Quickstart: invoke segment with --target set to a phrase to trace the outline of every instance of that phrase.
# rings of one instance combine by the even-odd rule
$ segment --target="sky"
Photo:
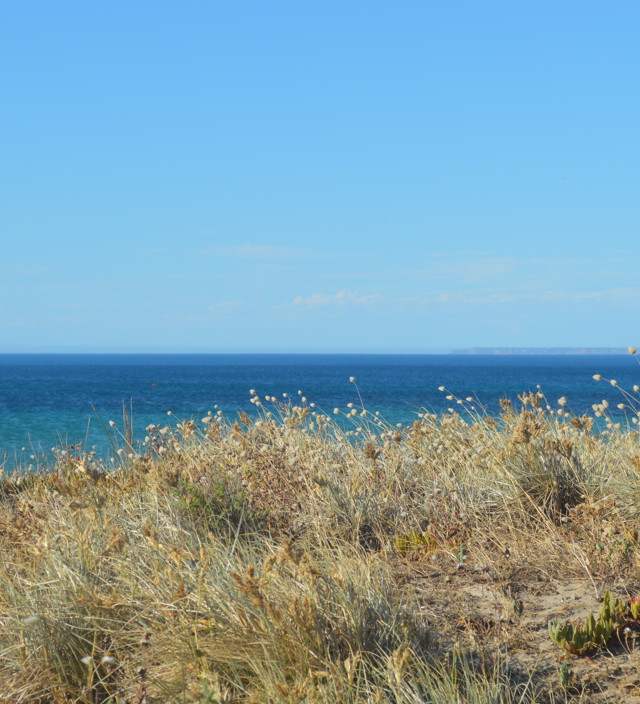
[[[0,352],[434,352],[471,347],[615,347],[639,344],[640,88],[640,3],[634,0],[605,3],[593,0],[459,0],[365,0],[112,0],[0,2]]]

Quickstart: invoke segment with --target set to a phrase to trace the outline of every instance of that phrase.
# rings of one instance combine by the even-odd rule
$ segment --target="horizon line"
[[[499,347],[491,347],[487,346],[450,349],[442,348],[430,348],[420,351],[352,351],[337,350],[299,351],[265,351],[229,350],[224,351],[194,350],[76,350],[0,351],[0,356],[13,355],[164,355],[293,355],[301,356],[306,355],[517,355],[538,354],[542,355],[609,354],[629,354],[629,349],[622,347]]]

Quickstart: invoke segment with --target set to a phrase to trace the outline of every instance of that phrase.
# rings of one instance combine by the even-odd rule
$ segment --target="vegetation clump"
[[[609,591],[605,595],[603,605],[596,617],[592,612],[587,616],[584,625],[579,624],[575,625],[570,623],[561,624],[556,620],[549,621],[549,633],[552,640],[569,653],[581,655],[600,647],[606,646],[613,634],[616,626],[616,621],[620,614],[621,606]]]
[[[163,427],[149,426],[143,447],[135,447],[131,430],[110,423],[114,461],[107,463],[76,446],[59,451],[50,473],[4,475],[0,487],[0,620],[0,701],[37,703],[292,702],[452,703],[606,701],[636,696],[640,616],[637,518],[640,507],[638,437],[634,424],[619,425],[601,402],[591,417],[573,416],[564,397],[553,407],[538,390],[521,395],[519,404],[503,401],[496,419],[477,411],[472,398],[458,399],[445,390],[453,407],[443,416],[421,411],[409,426],[390,425],[359,402],[328,415],[304,399],[250,396],[257,413],[227,420],[221,411]],[[592,653],[593,660],[561,661],[554,641],[571,657]],[[605,647],[618,662],[615,668],[598,656]],[[627,412],[635,414],[632,393],[623,392]]]

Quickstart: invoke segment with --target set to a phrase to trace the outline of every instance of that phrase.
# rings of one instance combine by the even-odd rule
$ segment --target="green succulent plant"
[[[601,647],[605,646],[614,633],[618,621],[625,606],[623,602],[616,599],[609,591],[604,595],[603,604],[596,617],[592,612],[586,617],[584,625],[568,623],[561,624],[555,619],[549,622],[548,626],[549,634],[552,640],[566,651],[575,654],[582,655]]]

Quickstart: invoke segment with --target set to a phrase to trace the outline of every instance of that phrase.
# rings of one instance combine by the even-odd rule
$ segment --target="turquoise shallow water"
[[[216,405],[228,415],[255,410],[249,402],[249,389],[255,388],[259,395],[297,395],[298,390],[325,412],[359,400],[349,376],[355,376],[366,406],[373,411],[378,411],[391,422],[410,422],[422,408],[441,413],[451,404],[438,389],[441,384],[460,397],[474,396],[492,413],[498,412],[498,398],[511,398],[540,384],[551,404],[564,395],[575,413],[589,411],[592,404],[606,398],[614,409],[621,400],[619,390],[591,378],[595,372],[616,380],[627,389],[640,382],[640,366],[631,355],[207,355],[0,355],[0,463],[10,468],[17,462],[29,464],[30,455],[50,452],[51,446],[86,441],[105,454],[109,447],[100,422],[121,421],[123,402],[132,405],[137,438],[142,438],[147,424],[168,423],[167,410],[180,419],[200,418]]]

